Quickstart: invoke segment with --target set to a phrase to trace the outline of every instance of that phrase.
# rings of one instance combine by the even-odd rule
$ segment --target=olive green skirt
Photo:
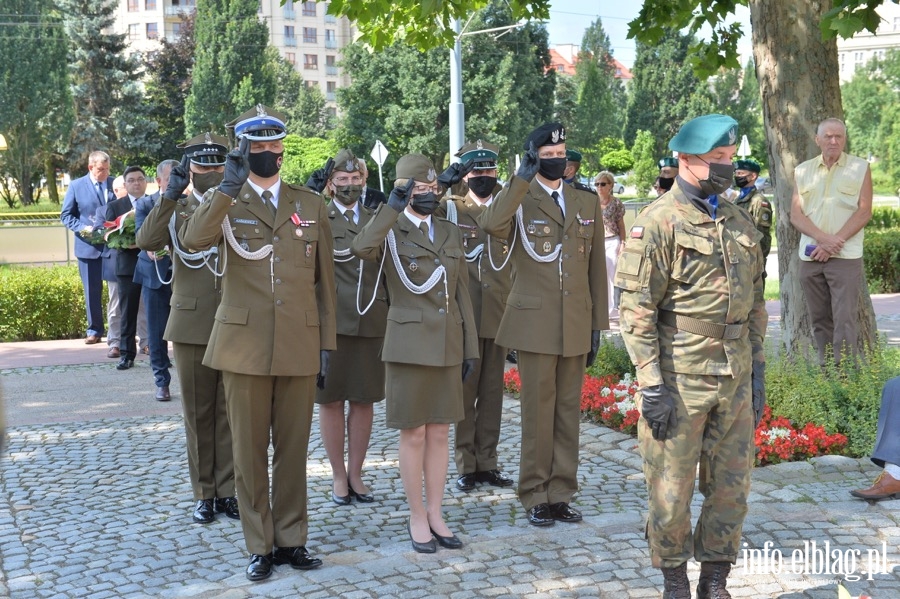
[[[461,365],[445,367],[435,367],[392,362],[385,362],[386,380],[386,424],[389,428],[402,429],[416,428],[425,424],[453,424],[463,419],[464,415],[463,396],[463,388],[461,376]]]

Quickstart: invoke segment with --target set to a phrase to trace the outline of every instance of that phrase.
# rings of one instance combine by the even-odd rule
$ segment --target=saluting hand
[[[248,178],[250,173],[249,164],[250,142],[246,137],[242,137],[238,147],[229,152],[226,157],[223,179],[218,188],[223,193],[233,198],[239,194],[241,188]]]
[[[403,211],[408,203],[415,183],[414,179],[410,178],[407,183],[407,184],[402,187],[396,187],[392,190],[388,199],[388,206],[395,210],[399,213]]]
[[[190,183],[189,168],[190,159],[184,154],[180,163],[171,168],[167,185],[162,196],[165,200],[177,201],[182,195]]]
[[[529,142],[529,148],[524,154],[515,175],[529,182],[533,180],[534,176],[538,173],[540,166],[540,159],[533,142]]]
[[[333,158],[329,157],[324,167],[314,171],[306,182],[306,186],[320,194],[325,188],[333,170],[334,164]]]
[[[445,189],[449,189],[453,185],[462,180],[464,176],[470,172],[474,166],[474,160],[469,160],[464,163],[452,163],[437,179],[438,183]]]

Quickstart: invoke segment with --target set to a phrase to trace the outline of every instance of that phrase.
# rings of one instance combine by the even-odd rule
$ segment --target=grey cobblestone
[[[462,551],[423,555],[412,552],[406,531],[405,504],[397,470],[397,433],[383,427],[383,406],[379,404],[365,474],[378,503],[340,508],[330,503],[330,471],[314,423],[308,464],[310,529],[308,547],[326,563],[321,569],[305,573],[279,566],[271,579],[252,585],[243,576],[246,559],[239,523],[222,518],[207,527],[190,523],[191,493],[187,479],[181,415],[147,415],[138,408],[139,417],[82,419],[76,422],[20,425],[9,428],[8,454],[0,465],[0,596],[14,599],[83,597],[243,599],[249,597],[462,597],[549,597],[659,597],[663,578],[650,566],[643,533],[646,492],[634,438],[583,422],[579,474],[581,488],[573,503],[584,515],[584,523],[539,529],[527,525],[513,490],[481,486],[469,494],[455,491],[450,474],[444,503],[448,523],[467,545]],[[889,573],[846,583],[853,595],[895,596],[900,577],[894,567],[900,563],[900,500],[873,504],[852,500],[847,491],[868,484],[877,471],[867,460],[827,457],[754,470],[750,510],[743,532],[747,550],[777,549],[789,557],[813,541],[844,551],[886,550]],[[728,583],[734,597],[829,598],[835,597],[835,575],[804,571],[797,574],[747,570],[740,558]],[[83,401],[121,378],[106,364],[0,370],[6,393],[27,393],[47,376],[54,384],[67,375],[92,384],[70,387],[71,401]],[[504,424],[499,453],[502,466],[515,477],[518,460],[518,400],[508,398],[504,405]],[[700,568],[691,561],[687,572],[695,585]],[[697,492],[691,507],[698,514],[703,499]]]

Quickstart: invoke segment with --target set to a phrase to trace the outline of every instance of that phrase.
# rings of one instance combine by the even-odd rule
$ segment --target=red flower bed
[[[763,417],[755,432],[755,443],[757,447],[756,465],[774,464],[785,461],[796,461],[827,454],[842,454],[847,446],[847,437],[838,433],[828,435],[824,428],[811,422],[798,429],[788,419],[781,417],[773,418],[770,407],[766,406]],[[615,376],[596,377],[585,374],[582,388],[581,411],[585,419],[633,435],[637,435],[637,425],[640,414],[633,401],[639,385],[628,376],[622,380]],[[521,389],[521,379],[517,368],[511,368],[504,373],[504,386],[507,393],[518,395]]]

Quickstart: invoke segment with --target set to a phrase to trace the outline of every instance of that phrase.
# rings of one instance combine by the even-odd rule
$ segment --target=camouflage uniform
[[[772,233],[771,229],[772,223],[772,208],[771,204],[761,191],[752,186],[749,192],[743,197],[739,197],[733,202],[747,211],[750,215],[757,229],[762,235],[760,246],[764,260],[768,256],[771,248]]]
[[[698,562],[734,562],[738,553],[754,455],[751,360],[763,360],[763,337],[767,319],[763,296],[761,237],[744,211],[727,202],[720,202],[715,220],[697,206],[701,200],[684,192],[690,188],[679,177],[674,188],[645,209],[633,225],[618,263],[615,284],[622,289],[620,308],[621,330],[642,388],[664,384],[673,395],[678,423],[664,442],[654,440],[645,418],[640,418],[638,435],[649,496],[648,536],[653,566],[674,569],[693,555]],[[700,490],[705,497],[696,530],[692,535],[690,505],[698,460],[700,465]]]

